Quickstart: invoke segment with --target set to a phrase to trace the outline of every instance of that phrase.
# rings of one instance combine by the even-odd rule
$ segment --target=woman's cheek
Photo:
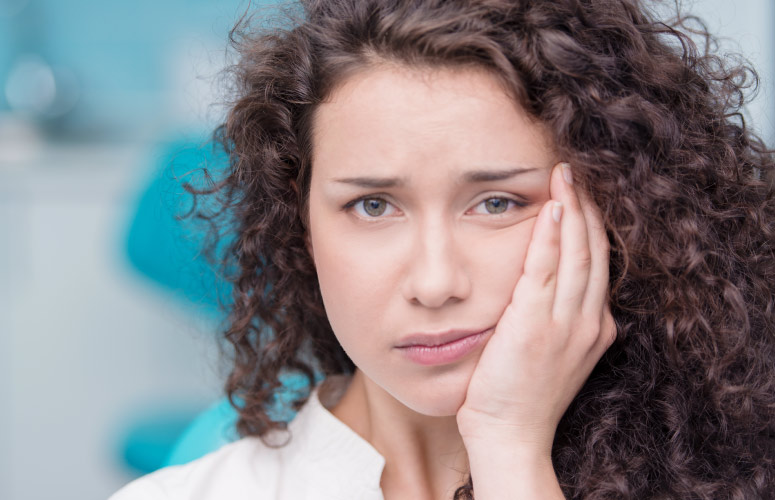
[[[504,309],[511,301],[514,289],[523,272],[524,263],[536,217],[531,217],[521,222],[493,233],[484,238],[480,238],[472,249],[476,255],[475,259],[479,264],[481,281],[477,287],[481,290]]]
[[[349,332],[360,332],[365,325],[378,326],[384,313],[385,306],[391,302],[390,292],[396,289],[394,275],[399,264],[396,260],[397,249],[390,245],[389,241],[379,237],[379,232],[354,234],[341,231],[334,237],[322,237],[315,250],[315,260],[322,297],[330,323],[336,333],[347,336]]]

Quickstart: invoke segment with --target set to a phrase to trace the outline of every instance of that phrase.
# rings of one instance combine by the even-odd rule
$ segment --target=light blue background
[[[20,56],[32,54],[39,56],[52,66],[65,68],[73,73],[79,84],[81,97],[75,110],[64,119],[66,130],[92,140],[134,134],[149,123],[154,124],[160,119],[159,112],[178,112],[180,97],[171,85],[188,76],[209,77],[212,69],[220,67],[224,60],[225,34],[248,3],[235,0],[219,1],[197,0],[137,0],[131,1],[105,0],[27,0],[23,9],[13,16],[0,16],[0,83],[4,81]],[[0,92],[0,111],[9,109],[8,100]],[[0,5],[22,3],[26,0],[0,0]]]

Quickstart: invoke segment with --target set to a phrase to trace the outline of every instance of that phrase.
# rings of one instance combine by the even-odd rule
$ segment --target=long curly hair
[[[775,498],[775,213],[773,152],[746,126],[740,109],[759,80],[743,60],[717,56],[716,43],[698,19],[679,15],[664,23],[640,0],[302,0],[260,28],[248,18],[240,19],[230,38],[240,57],[231,69],[233,98],[225,121],[215,134],[230,156],[228,170],[207,189],[191,190],[216,196],[220,211],[203,215],[234,235],[217,257],[229,270],[234,294],[225,331],[234,365],[225,387],[239,414],[238,429],[242,435],[264,436],[287,425],[268,411],[287,373],[302,374],[312,386],[317,375],[351,373],[355,367],[336,340],[325,313],[313,263],[305,245],[311,162],[311,128],[316,108],[350,74],[388,62],[415,67],[479,67],[498,78],[522,108],[550,131],[560,156],[574,165],[575,180],[601,208],[611,244],[610,300],[619,335],[565,413],[556,432],[552,458],[563,492],[570,499],[648,498],[717,499]],[[471,475],[454,498],[474,498]],[[301,408],[310,393],[300,393],[291,399],[292,408]],[[706,42],[698,48],[690,34]]]

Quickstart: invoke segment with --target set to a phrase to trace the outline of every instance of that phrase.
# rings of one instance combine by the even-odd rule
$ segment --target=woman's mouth
[[[494,330],[494,327],[481,331],[453,331],[442,334],[415,334],[404,339],[396,348],[411,361],[424,365],[439,365],[453,363],[461,359],[481,345]]]

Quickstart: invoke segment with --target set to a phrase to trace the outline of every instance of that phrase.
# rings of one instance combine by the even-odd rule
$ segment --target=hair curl
[[[629,498],[734,499],[771,498],[775,489],[775,208],[772,152],[747,128],[741,112],[746,90],[758,83],[755,72],[739,61],[714,55],[715,43],[698,19],[677,17],[666,25],[637,0],[303,0],[300,19],[293,11],[285,12],[292,24],[252,30],[244,18],[231,34],[241,58],[232,69],[235,95],[227,119],[215,135],[231,157],[224,177],[207,192],[216,194],[234,237],[220,258],[234,270],[234,294],[225,335],[233,349],[234,365],[225,387],[239,413],[240,434],[263,436],[285,424],[272,418],[266,408],[281,387],[280,374],[297,371],[314,383],[314,376],[352,372],[354,365],[339,346],[326,317],[314,266],[304,243],[311,163],[311,131],[315,109],[349,74],[387,62],[419,67],[475,65],[497,77],[526,111],[549,129],[560,155],[574,165],[574,177],[601,208],[611,243],[610,297],[618,335],[564,415],[557,430],[551,458],[565,495],[575,499]],[[454,498],[473,498],[471,476]],[[687,31],[706,39],[700,51]],[[308,396],[299,395],[293,402],[298,409]]]

